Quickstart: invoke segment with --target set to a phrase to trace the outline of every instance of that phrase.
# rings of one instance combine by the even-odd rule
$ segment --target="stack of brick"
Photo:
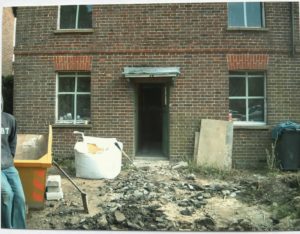
[[[61,185],[61,179],[60,175],[50,175],[52,176],[48,176],[47,181],[47,185],[46,199],[49,200],[59,200],[63,198],[63,193]]]

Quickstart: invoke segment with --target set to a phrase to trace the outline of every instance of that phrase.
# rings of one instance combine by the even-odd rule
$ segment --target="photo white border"
[[[114,5],[127,4],[155,4],[166,3],[170,4],[174,3],[206,3],[229,2],[240,2],[243,0],[45,0],[47,1],[39,0],[2,0],[0,3],[0,42],[1,40],[0,49],[1,56],[0,59],[0,71],[2,75],[2,35],[3,7],[11,7],[34,6],[46,6],[69,5],[73,5],[75,1],[77,4],[92,5],[109,5],[116,4]],[[52,233],[56,232],[61,233],[80,233],[85,232],[89,234],[100,234],[129,233],[133,233],[129,231],[105,231],[99,230],[95,231],[91,230],[87,231],[63,230],[24,230],[4,229],[0,228],[1,233],[38,233],[36,234]],[[300,0],[281,0],[277,2],[299,2],[299,13],[300,11]],[[0,93],[2,96],[2,76],[1,74],[0,83]],[[165,233],[163,232],[157,232],[144,231],[141,233]],[[276,2],[276,0],[263,0],[263,2]],[[248,2],[256,2],[259,0],[245,0]],[[177,232],[182,234],[191,232]],[[220,233],[224,233],[226,234],[231,232],[217,232]],[[288,231],[283,233],[294,233],[290,231]],[[169,233],[178,233],[176,232],[166,232]],[[0,154],[0,161],[1,159],[1,152]],[[198,233],[197,231],[192,233]],[[206,233],[205,231],[200,233]],[[256,233],[262,233],[261,231]],[[1,123],[1,116],[0,121]]]

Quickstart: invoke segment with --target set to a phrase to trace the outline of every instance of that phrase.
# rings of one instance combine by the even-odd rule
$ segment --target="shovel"
[[[87,194],[80,189],[70,177],[53,159],[53,163],[67,178],[76,188],[81,194],[82,202],[83,203],[84,211],[87,213],[89,213],[87,197]]]
[[[124,152],[124,149],[123,151],[117,142],[114,143],[115,145],[122,153],[132,164],[135,168],[136,167],[133,162],[131,158]]]

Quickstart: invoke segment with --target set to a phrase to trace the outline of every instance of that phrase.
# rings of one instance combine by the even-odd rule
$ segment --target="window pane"
[[[73,77],[59,77],[59,86],[58,91],[61,92],[74,92],[75,90],[75,78]]]
[[[77,120],[90,120],[90,95],[78,95],[77,98]]]
[[[248,76],[262,76],[260,77],[264,76],[264,73],[262,72],[257,72],[253,71],[255,72],[248,72]]]
[[[92,6],[90,5],[83,5],[79,7],[79,13],[78,28],[92,28]]]
[[[90,76],[90,72],[78,72],[77,74],[80,76],[85,76],[89,77]],[[261,73],[260,72],[260,74],[261,74]]]
[[[246,94],[246,92],[245,78],[239,77],[231,77],[229,80],[229,96],[245,96]]]
[[[244,4],[242,3],[228,3],[228,25],[231,26],[245,26],[244,17]]]
[[[262,27],[262,16],[261,3],[257,2],[250,2],[246,3],[246,8],[247,22],[247,26],[250,27]]]
[[[248,79],[248,85],[249,91],[248,95],[251,96],[264,96],[264,78],[256,77],[258,78],[256,78],[253,77]]]
[[[231,70],[230,75],[239,76],[245,76],[245,72],[233,71],[232,72]],[[260,74],[261,74],[261,73],[260,72]]]
[[[77,6],[73,5],[71,6],[61,6],[60,11],[60,29],[69,29],[76,28],[76,14]]]
[[[248,101],[249,105],[249,121],[259,121],[263,122],[264,120],[264,100],[262,99],[251,99]]]
[[[72,72],[60,72],[59,75],[60,77],[65,76],[71,76],[75,77],[76,73]]]
[[[233,120],[238,121],[245,121],[246,119],[246,102],[247,101],[239,99],[241,100],[229,100],[229,105],[230,113],[232,113],[232,116]]]
[[[73,120],[74,116],[74,95],[66,94],[68,95],[62,94],[64,95],[58,95],[58,120]]]
[[[90,92],[90,77],[78,77],[77,90],[79,92]]]

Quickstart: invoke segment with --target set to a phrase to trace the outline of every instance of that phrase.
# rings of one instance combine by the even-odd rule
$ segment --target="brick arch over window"
[[[228,70],[230,71],[241,70],[267,70],[268,62],[269,60],[269,56],[265,54],[228,54],[227,57]]]
[[[58,71],[91,71],[91,60],[92,60],[91,56],[57,56],[55,57],[54,58],[54,62],[55,70]]]

